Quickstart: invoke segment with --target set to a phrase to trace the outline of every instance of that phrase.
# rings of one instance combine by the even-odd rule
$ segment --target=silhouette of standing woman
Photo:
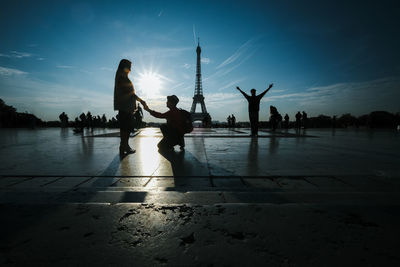
[[[122,59],[119,64],[116,74],[115,78],[114,95],[114,109],[119,111],[118,115],[120,127],[120,146],[119,148],[120,156],[127,154],[135,153],[135,150],[130,147],[128,142],[130,134],[134,129],[134,114],[137,108],[136,105],[136,101],[139,101],[144,106],[146,106],[146,102],[144,101],[135,94],[135,90],[133,85],[128,76],[128,75],[131,70],[131,62],[126,59]]]
[[[243,95],[247,100],[248,102],[248,106],[249,116],[251,127],[251,136],[257,136],[258,134],[259,113],[259,107],[261,98],[272,88],[273,84],[270,84],[268,88],[265,91],[258,95],[256,95],[256,91],[255,89],[251,89],[251,96],[248,95],[244,92],[238,87],[236,87]]]

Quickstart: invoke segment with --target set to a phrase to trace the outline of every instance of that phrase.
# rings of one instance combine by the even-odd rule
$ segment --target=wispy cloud
[[[163,10],[161,10],[158,15],[158,17],[161,17],[163,13]]]
[[[56,68],[67,69],[71,69],[75,68],[75,66],[65,65],[57,65]]]
[[[1,76],[5,76],[22,75],[26,74],[28,73],[17,69],[2,67],[0,65],[0,74]]]
[[[322,112],[341,114],[345,112],[354,112],[359,114],[363,112],[369,112],[377,109],[381,109],[396,112],[400,111],[400,107],[397,100],[400,99],[400,77],[387,77],[385,78],[361,82],[355,82],[339,83],[325,86],[313,87],[307,89],[301,92],[290,93],[278,95],[270,95],[263,99],[264,102],[273,101],[279,101],[282,103],[287,101],[291,103],[295,102],[299,106],[306,107],[312,110],[319,110]]]
[[[11,51],[12,55],[17,58],[21,58],[32,57],[32,54],[31,53],[21,52],[15,51]]]
[[[209,64],[211,62],[210,58],[208,58],[204,57],[206,58],[201,58],[201,62],[205,64]]]
[[[237,68],[242,64],[249,58],[254,54],[249,54],[248,56],[236,64],[231,66],[225,67],[217,70],[216,72],[209,76],[204,78],[204,82],[205,81],[211,80],[217,77],[219,78],[228,74]]]
[[[256,45],[255,45],[257,41],[260,37],[255,37],[247,41],[242,45],[230,56],[220,64],[216,67],[217,72],[215,72],[211,75],[207,77],[205,77],[204,81],[210,80],[215,78],[217,77],[221,77],[228,74],[239,67],[241,65],[249,59],[255,54],[256,50]]]
[[[107,71],[115,71],[111,68],[107,67],[101,67],[100,70]]]
[[[186,83],[182,82],[180,83],[178,83],[170,87],[169,90],[171,90],[171,91],[180,87],[184,85]]]
[[[194,44],[197,45],[197,40],[195,28],[195,26],[193,23],[193,32]]]
[[[287,91],[286,89],[275,89],[274,87],[274,90],[269,92],[269,94],[273,93],[271,94],[281,93]]]
[[[226,83],[221,87],[218,88],[218,91],[221,91],[225,89],[230,88],[234,89],[238,84],[244,80],[243,77],[242,79],[238,79],[228,83]]]
[[[124,52],[122,56],[127,58],[148,57],[146,56],[162,58],[163,57],[176,57],[187,51],[193,50],[193,47],[140,47],[125,53]]]
[[[182,66],[186,69],[188,69],[192,66],[190,64],[186,63]]]
[[[34,56],[33,55],[33,54],[25,52],[11,51],[9,52],[11,53],[6,54],[0,53],[0,57],[14,58],[18,58],[18,59],[22,58],[26,58]]]
[[[225,110],[232,108],[230,107],[235,107],[239,104],[242,104],[246,102],[246,100],[243,101],[243,97],[241,95],[234,92],[232,93],[228,93],[218,92],[220,93],[216,93],[206,94],[204,95],[206,103],[206,105],[210,108],[217,109],[221,109],[221,108]]]
[[[217,70],[218,69],[222,68],[239,60],[243,61],[243,55],[245,56],[244,58],[246,61],[249,57],[250,54],[251,56],[254,52],[254,43],[260,38],[256,37],[247,41],[241,46],[230,56],[219,65],[217,66]]]

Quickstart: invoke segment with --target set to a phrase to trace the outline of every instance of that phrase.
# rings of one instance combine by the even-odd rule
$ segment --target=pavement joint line
[[[118,178],[118,180],[112,183],[109,187],[112,187],[119,182],[122,178]]]
[[[242,183],[245,187],[248,187],[249,185],[243,178],[241,175],[239,178]]]
[[[76,188],[85,183],[91,180],[92,179],[94,179],[94,177],[91,177],[75,185],[73,188]]]
[[[310,181],[307,180],[305,176],[303,179],[303,180],[312,185],[316,187],[318,187],[318,186]]]
[[[233,130],[229,129],[234,132],[239,133],[245,134],[246,132],[241,131],[237,130]]]
[[[276,180],[277,179],[273,177],[269,178],[274,182],[275,182],[281,189],[283,186],[280,182]]]
[[[9,184],[6,185],[6,187],[10,187],[24,182],[30,180],[34,179],[34,177],[29,177],[21,181],[16,182]]]
[[[346,182],[339,178],[335,176],[332,176],[332,178],[344,184],[345,185],[355,188],[357,188],[357,186],[351,184]]]
[[[209,180],[212,187],[215,187],[215,185],[213,181],[213,177],[214,177],[211,172],[209,161],[207,154],[207,150],[206,150],[204,142],[202,142],[202,144],[204,152],[205,157],[207,164],[207,168],[209,176]]]
[[[40,187],[44,187],[45,186],[53,183],[60,180],[61,179],[65,177],[60,177],[54,180],[41,185],[40,186]],[[57,177],[56,175],[55,177]]]
[[[149,179],[144,185],[143,187],[147,186],[150,182],[154,176],[152,175],[160,168],[161,164],[159,164],[156,169],[152,172],[152,174]]]
[[[150,177],[148,181],[142,186],[145,187],[149,184],[153,177]]]

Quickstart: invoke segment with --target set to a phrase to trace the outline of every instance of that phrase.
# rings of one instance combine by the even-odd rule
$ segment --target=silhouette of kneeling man
[[[163,151],[173,150],[175,145],[179,145],[181,150],[184,150],[185,143],[184,142],[185,127],[184,120],[180,111],[176,106],[179,101],[178,97],[175,95],[167,96],[166,106],[169,108],[169,111],[162,113],[152,110],[151,111],[147,105],[143,107],[147,111],[153,116],[157,118],[163,118],[167,119],[167,123],[160,126],[160,129],[163,135],[163,139],[158,143],[158,148]]]

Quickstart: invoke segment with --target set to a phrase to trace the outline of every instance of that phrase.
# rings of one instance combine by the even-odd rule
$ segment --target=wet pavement
[[[373,131],[348,129],[328,130],[284,131],[272,132],[262,129],[258,138],[250,138],[248,129],[197,129],[185,137],[186,149],[161,155],[155,146],[162,136],[157,128],[144,128],[130,138],[130,145],[138,151],[121,159],[118,154],[119,137],[117,130],[105,130],[85,131],[84,135],[74,135],[71,129],[43,129],[39,130],[5,129],[0,130],[0,211],[2,215],[0,264],[79,265],[91,264],[152,266],[156,265],[235,266],[249,265],[306,266],[370,266],[399,264],[400,260],[398,256],[400,212],[400,133],[395,131]]]

